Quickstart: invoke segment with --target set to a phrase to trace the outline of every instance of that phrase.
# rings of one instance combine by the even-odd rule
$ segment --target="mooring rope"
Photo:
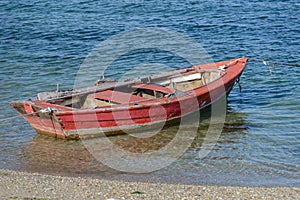
[[[0,120],[0,123],[5,121],[12,120],[16,118],[27,116],[28,116],[40,113],[52,113],[54,110],[52,108],[48,107],[48,108],[43,109],[36,112],[31,113],[22,115],[19,115],[11,117],[5,118]]]
[[[295,63],[291,63],[277,62],[270,61],[254,58],[249,58],[247,59],[252,60],[264,63],[265,64],[279,65],[283,65],[295,67],[300,67],[300,64]]]
[[[272,75],[272,67],[273,67],[275,67],[275,65],[289,66],[296,67],[300,67],[300,64],[289,63],[277,62],[269,61],[261,59],[253,58],[248,58],[248,60],[252,60],[254,61],[261,62],[266,66],[268,67],[270,74],[271,75]],[[272,66],[271,68],[271,64]]]
[[[0,123],[4,121],[11,120],[15,119],[16,118],[22,117],[22,115],[18,115],[16,116],[5,118],[0,120]]]
[[[270,65],[271,63],[274,67],[274,65],[283,65],[287,66],[300,67],[300,64],[294,63],[289,63],[279,62],[269,61],[261,59],[253,58],[252,59],[251,57],[247,59],[250,60],[261,62],[266,65]]]

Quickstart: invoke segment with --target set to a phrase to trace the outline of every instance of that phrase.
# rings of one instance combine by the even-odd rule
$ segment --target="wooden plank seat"
[[[126,104],[140,101],[147,100],[149,99],[142,97],[123,92],[112,90],[104,90],[106,91],[101,91],[93,94],[89,94],[88,97],[90,98],[94,98],[102,100],[107,100],[105,101],[113,102],[121,104]]]
[[[133,85],[132,88],[146,89],[150,90],[157,91],[167,94],[172,94],[173,92],[173,90],[169,88],[158,85],[150,84],[135,84],[137,85]]]

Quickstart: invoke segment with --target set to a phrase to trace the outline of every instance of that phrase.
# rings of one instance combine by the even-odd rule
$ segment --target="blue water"
[[[291,64],[300,64],[300,2],[295,0],[285,1],[274,0],[270,1],[240,1],[236,0],[222,1],[170,1],[154,0],[94,1],[90,0],[62,1],[9,1],[1,0],[0,5],[0,64],[1,68],[0,79],[0,120],[18,115],[8,104],[10,101],[34,97],[37,92],[55,89],[58,82],[63,89],[72,88],[80,66],[95,46],[115,35],[138,28],[164,28],[178,32],[189,37],[204,48],[214,61],[219,61],[243,56]],[[81,142],[63,141],[36,135],[35,131],[20,117],[0,122],[0,168],[74,175],[83,175],[114,179],[200,184],[237,185],[300,186],[300,68],[286,65],[272,65],[272,76],[267,67],[260,62],[250,60],[241,78],[242,92],[236,86],[229,97],[225,127],[217,144],[204,159],[198,159],[196,155],[202,143],[196,140],[186,153],[175,163],[167,168],[148,174],[132,174],[120,173],[110,169],[97,162],[84,148]],[[178,64],[172,67],[182,67],[187,61],[175,58],[166,52],[143,51],[136,56],[123,56],[107,75],[111,78],[116,78],[141,61],[145,63]]]

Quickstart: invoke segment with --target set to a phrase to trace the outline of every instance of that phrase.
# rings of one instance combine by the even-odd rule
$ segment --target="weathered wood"
[[[160,79],[165,78],[169,76],[186,72],[190,69],[190,70],[194,70],[191,68],[185,68],[187,69],[183,69],[166,72],[156,75],[148,76],[144,76],[144,77],[127,80],[123,80],[118,82],[112,82],[112,81],[100,83],[99,85],[81,88],[62,91],[56,91],[42,92],[37,94],[38,101],[39,100],[53,100],[63,98],[71,98],[76,95],[81,95],[96,92],[103,90],[111,89],[115,87],[120,87],[130,85],[137,83],[151,82],[156,81]]]
[[[89,95],[89,98],[93,97],[94,98],[110,101],[108,102],[114,102],[122,104],[123,103],[131,103],[144,100],[147,100],[147,98],[144,98],[139,96],[133,95],[129,93],[121,92],[114,90],[104,90],[106,91],[102,91],[92,94]]]

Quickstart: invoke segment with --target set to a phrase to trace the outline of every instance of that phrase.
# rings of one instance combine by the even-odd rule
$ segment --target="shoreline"
[[[229,186],[217,186],[195,185],[172,184],[160,183],[131,182],[121,181],[115,181],[93,178],[88,178],[48,175],[42,174],[0,169],[0,198],[3,199],[85,199],[141,199],[298,199],[300,192],[300,187],[251,187]]]

